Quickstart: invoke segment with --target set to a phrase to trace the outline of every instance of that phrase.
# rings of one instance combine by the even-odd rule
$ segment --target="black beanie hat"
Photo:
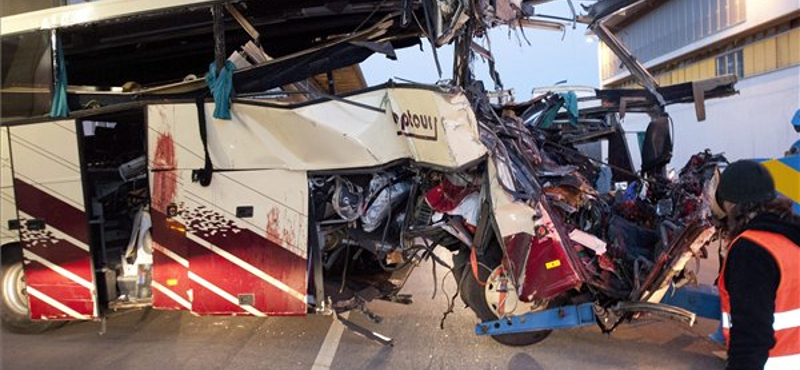
[[[736,204],[755,203],[769,201],[776,197],[775,185],[772,176],[764,166],[757,162],[750,160],[739,160],[729,165],[722,174],[716,193],[717,200],[721,206],[721,201],[727,201]]]

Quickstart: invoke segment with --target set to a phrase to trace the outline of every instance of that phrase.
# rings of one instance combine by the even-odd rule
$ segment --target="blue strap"
[[[538,126],[543,129],[547,129],[551,127],[552,123],[559,111],[564,105],[564,100],[560,100],[543,113],[544,115]]]
[[[543,113],[543,117],[538,125],[541,128],[547,129],[551,127],[554,120],[558,113],[562,108],[566,109],[569,121],[572,126],[577,126],[579,113],[578,112],[577,96],[574,92],[571,91],[558,94],[562,99]]]
[[[56,52],[56,79],[51,104],[50,117],[67,117],[69,114],[69,110],[67,100],[67,76],[64,55],[60,36],[57,37]]]
[[[578,110],[578,100],[577,96],[574,92],[570,91],[568,92],[559,94],[565,99],[565,106],[567,110],[569,121],[572,126],[577,126],[579,113]]]
[[[213,113],[213,117],[218,119],[229,120],[231,119],[230,109],[231,105],[231,98],[233,91],[232,77],[236,66],[230,61],[226,61],[224,68],[220,69],[219,77],[216,72],[216,63],[210,63],[209,72],[206,76],[206,81],[215,102],[215,108]]]

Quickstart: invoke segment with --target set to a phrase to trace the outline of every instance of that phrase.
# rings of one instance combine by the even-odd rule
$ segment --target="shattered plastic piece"
[[[500,160],[495,161],[497,168],[497,176],[500,183],[505,187],[507,191],[515,191],[516,189],[514,182],[514,178],[511,173],[511,171],[504,161]]]
[[[448,213],[458,206],[466,196],[470,194],[470,189],[466,187],[453,184],[447,177],[442,182],[427,192],[425,198],[429,206],[434,210],[439,212]]]
[[[638,182],[633,182],[624,188],[625,192],[623,195],[623,200],[627,201],[631,201],[635,199],[636,199]]]
[[[659,216],[671,216],[673,213],[674,209],[674,205],[672,199],[663,199],[658,201],[656,211]]]
[[[361,217],[364,231],[371,232],[377,229],[385,218],[388,217],[391,208],[405,199],[410,190],[410,182],[404,182],[396,183],[391,185],[391,174],[379,176],[375,176],[370,183],[370,193],[380,192],[369,207]]]
[[[605,254],[607,250],[605,242],[597,237],[591,234],[585,232],[578,229],[574,229],[569,235],[570,239],[594,251],[597,255],[601,255]]]
[[[614,264],[610,257],[606,255],[600,255],[598,259],[598,264],[601,269],[608,271],[615,271]]]
[[[546,164],[541,167],[546,167],[538,171],[541,176],[551,176],[555,177],[560,176],[565,176],[570,174],[576,171],[577,167],[570,165],[564,166],[552,165],[548,166]]]
[[[517,10],[520,6],[519,1],[503,0],[497,0],[495,7],[495,13],[496,17],[503,21],[507,22],[517,18]],[[514,7],[511,7],[513,3]]]
[[[466,224],[472,226],[477,226],[478,219],[480,208],[480,199],[479,194],[475,192],[464,198],[454,209],[449,212],[449,214],[454,215],[462,216]]]
[[[608,194],[611,190],[611,184],[613,177],[613,175],[610,167],[606,165],[602,165],[600,168],[600,173],[596,181],[596,186],[598,194]]]
[[[545,189],[545,193],[552,197],[553,200],[566,203],[568,205],[572,208],[578,208],[582,203],[585,196],[579,188],[571,186],[553,186]]]
[[[233,51],[227,60],[234,64],[236,70],[244,69],[253,65],[246,58],[244,54],[238,51]]]
[[[616,252],[615,255],[619,255],[631,261],[635,260],[639,257],[644,257],[649,260],[653,260],[655,246],[660,240],[658,233],[653,230],[639,226],[621,217],[614,216],[611,220],[608,231],[608,240],[612,243]]]
[[[639,198],[643,200],[648,198],[647,197],[649,188],[649,183],[647,182],[642,182],[641,185],[641,189],[639,193]]]

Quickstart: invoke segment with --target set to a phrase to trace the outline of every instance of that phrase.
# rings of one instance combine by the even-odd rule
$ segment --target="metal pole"
[[[623,64],[627,67],[631,74],[637,78],[643,85],[656,99],[663,113],[663,109],[666,103],[662,95],[657,91],[658,83],[648,71],[624,45],[616,37],[607,27],[600,22],[595,22],[590,28],[620,59]]]
[[[219,74],[220,70],[224,67],[226,58],[225,36],[224,21],[224,6],[221,4],[216,4],[212,6],[211,10],[213,18],[213,30],[214,44],[215,60],[217,67],[217,74]]]
[[[453,78],[456,86],[465,87],[471,82],[471,70],[470,72],[471,53],[470,46],[471,48],[473,30],[469,23],[467,23],[463,30],[461,35],[459,35],[455,42],[453,64]]]
[[[57,45],[57,29],[52,29],[50,35],[51,57],[51,74],[52,80],[51,93],[50,98],[52,104],[53,97],[56,92],[58,84],[59,79],[58,72],[59,65],[57,60],[57,56],[59,52]]]

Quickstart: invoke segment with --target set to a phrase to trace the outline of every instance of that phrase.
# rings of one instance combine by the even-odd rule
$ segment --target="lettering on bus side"
[[[438,126],[440,121],[443,121],[443,118],[425,114],[416,114],[408,110],[400,115],[392,111],[393,120],[398,129],[397,134],[422,140],[434,141],[438,141]]]

